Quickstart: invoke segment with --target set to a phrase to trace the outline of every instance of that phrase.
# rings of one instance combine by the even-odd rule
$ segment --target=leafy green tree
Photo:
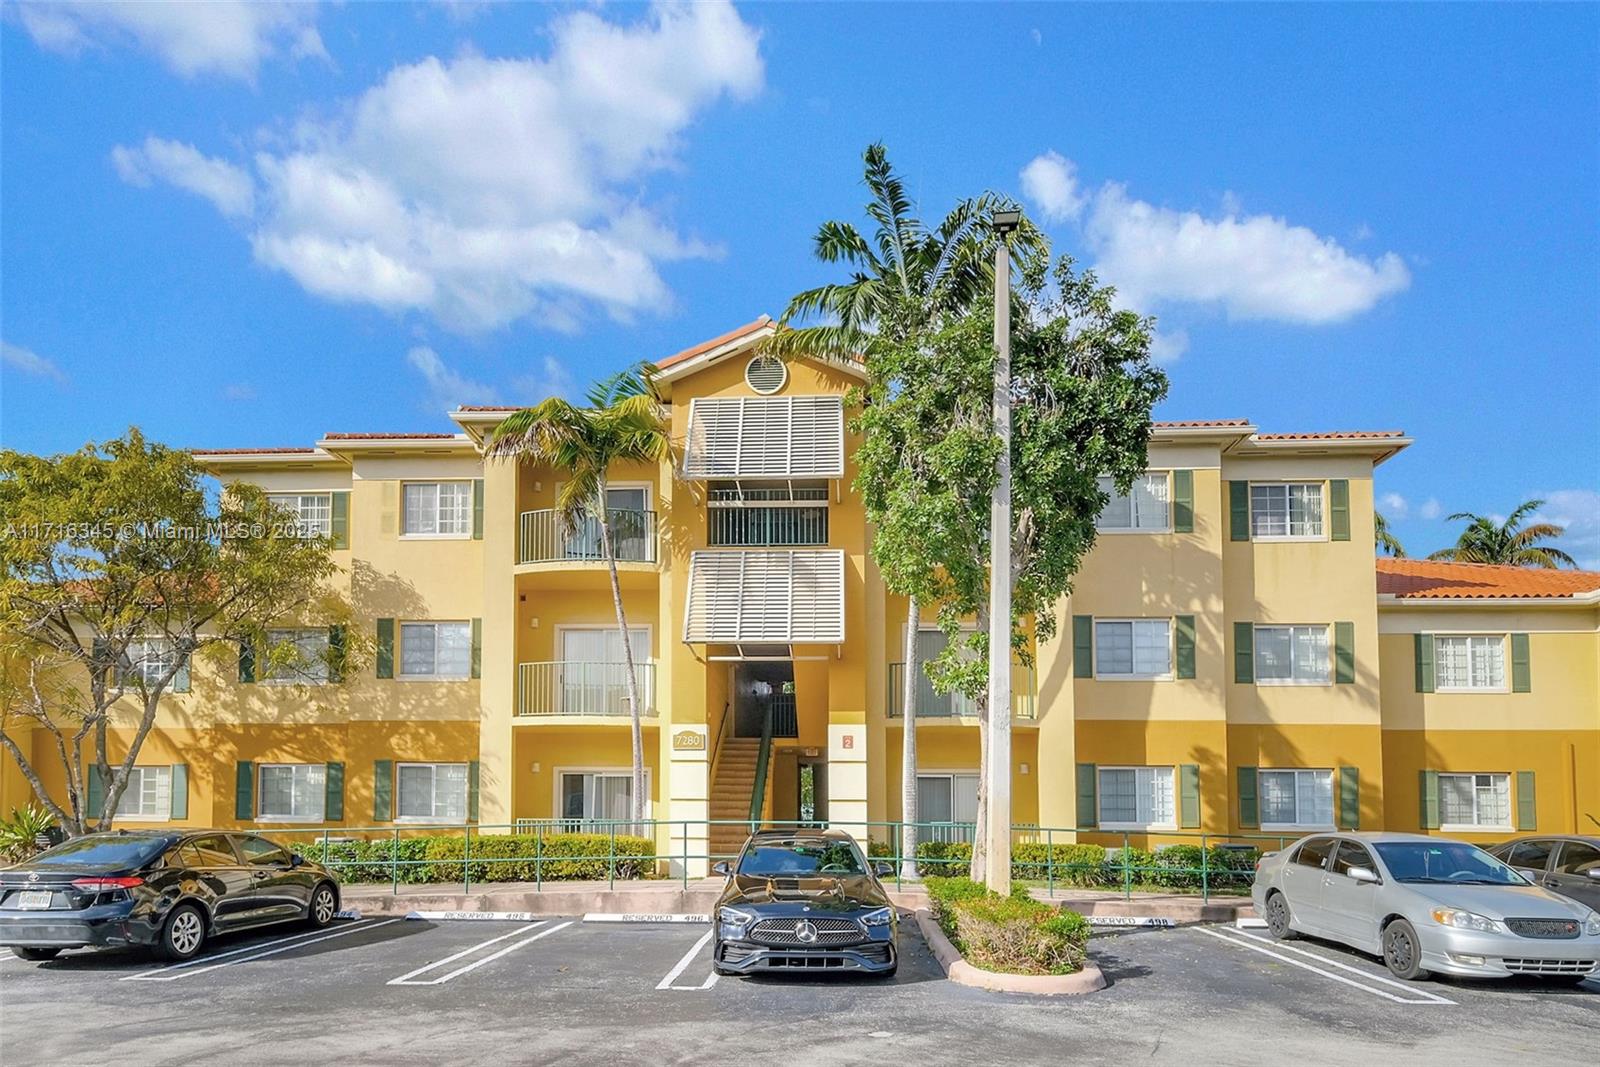
[[[309,667],[293,642],[265,643],[268,625],[341,622],[349,617],[349,603],[328,585],[336,570],[329,538],[304,534],[291,512],[273,507],[260,488],[242,483],[214,493],[191,455],[148,441],[135,427],[123,437],[50,458],[0,450],[0,664],[0,740],[44,806],[70,835],[109,827],[163,696],[201,659],[226,662],[236,649],[258,649],[258,669],[286,672]],[[49,795],[25,744],[39,728],[51,733],[68,788],[65,805]],[[333,677],[357,663],[357,641],[331,642],[323,665]],[[111,730],[130,731],[126,754],[113,766],[107,741]],[[92,811],[89,804],[91,774],[103,784],[103,801]],[[138,707],[137,719],[130,719],[124,697]]]
[[[1390,528],[1385,516],[1380,512],[1375,512],[1375,544],[1379,552],[1394,558],[1404,558],[1406,554],[1402,544]]]
[[[569,536],[592,523],[598,529],[601,550],[608,567],[615,615],[623,653],[631,722],[632,758],[632,817],[642,822],[646,804],[641,716],[643,710],[618,574],[613,524],[616,520],[606,503],[610,472],[616,464],[631,462],[659,463],[668,453],[668,432],[654,381],[655,368],[646,362],[596,383],[587,394],[588,406],[578,406],[558,397],[508,415],[490,434],[487,452],[493,458],[526,461],[550,466],[566,475],[556,501],[556,510]]]
[[[1466,520],[1468,524],[1454,546],[1431,553],[1428,559],[1554,569],[1577,566],[1576,561],[1564,550],[1542,542],[1559,538],[1565,533],[1565,527],[1549,522],[1537,522],[1523,527],[1525,520],[1545,504],[1544,500],[1529,500],[1520,505],[1501,523],[1492,517],[1466,512],[1451,514],[1447,521]]]

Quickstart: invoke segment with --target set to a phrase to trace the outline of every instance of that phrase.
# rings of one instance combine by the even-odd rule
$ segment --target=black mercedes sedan
[[[857,971],[889,976],[897,971],[896,913],[878,876],[893,871],[888,864],[869,865],[853,838],[840,830],[765,830],[750,836],[735,864],[720,862],[712,870],[729,878],[714,910],[713,968],[721,975],[771,971]]]
[[[264,838],[250,834],[213,830],[99,832],[76,837],[0,872],[0,943],[24,960],[47,961],[68,947],[150,945],[172,960],[186,960],[197,955],[210,935],[281,922],[306,921],[318,927],[330,924],[339,909],[339,887],[329,870]]]

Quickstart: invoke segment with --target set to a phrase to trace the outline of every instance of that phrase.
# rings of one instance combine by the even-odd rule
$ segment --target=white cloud
[[[48,378],[60,384],[66,384],[67,376],[55,363],[27,348],[0,340],[0,364],[15,371],[32,376]]]
[[[1078,187],[1075,164],[1054,151],[1048,151],[1030,161],[1019,174],[1024,195],[1035,204],[1046,222],[1056,223],[1078,218],[1089,198]]]
[[[225,386],[222,391],[223,399],[234,402],[246,402],[256,400],[257,394],[255,387],[247,383],[232,383]]]
[[[545,355],[540,361],[537,369],[516,379],[514,384],[521,401],[529,405],[536,404],[550,397],[575,398],[576,383],[572,375],[565,365],[553,356]]]
[[[1187,330],[1179,329],[1171,331],[1156,330],[1152,337],[1150,352],[1153,362],[1164,365],[1176,362],[1189,348],[1189,336]]]
[[[1406,518],[1409,512],[1409,504],[1405,497],[1398,493],[1392,492],[1386,492],[1381,495],[1379,502],[1382,511],[1386,518],[1393,520]]]
[[[433,348],[419,345],[411,348],[406,355],[407,363],[422,376],[428,388],[431,405],[435,408],[450,409],[463,404],[494,403],[498,398],[497,392],[492,386],[466,378],[448,367]]]
[[[222,160],[205,156],[191,145],[148,136],[143,144],[135,147],[115,146],[110,156],[122,180],[138,186],[148,186],[153,179],[158,179],[201,196],[210,201],[223,215],[231,217],[248,217],[254,212],[255,184],[250,175],[242,169]]]
[[[22,3],[16,11],[25,29],[40,47],[73,56],[91,47],[103,48],[130,44],[156,54],[170,69],[187,78],[210,73],[252,82],[263,60],[274,55],[328,58],[316,28],[317,6],[313,3],[212,0],[182,3],[83,2]]]
[[[1437,498],[1429,497],[1418,509],[1418,515],[1421,519],[1432,521],[1440,518],[1444,514],[1443,505]]]
[[[1560,489],[1534,492],[1530,498],[1544,500],[1545,504],[1529,521],[1554,523],[1565,528],[1562,537],[1553,543],[1573,556],[1582,568],[1589,570],[1600,570],[1600,492],[1590,489]]]
[[[492,59],[469,53],[448,61],[432,57],[399,67],[330,117],[301,122],[291,147],[255,156],[261,210],[249,236],[258,261],[288,273],[309,291],[329,299],[428,313],[455,330],[486,330],[527,317],[570,330],[595,305],[618,318],[667,309],[672,299],[658,268],[663,262],[718,255],[717,248],[679,234],[641,198],[649,174],[675,165],[683,135],[701,112],[726,97],[749,98],[764,84],[758,34],[728,3],[684,4],[658,3],[640,20],[617,24],[585,10],[555,20],[548,57]]]

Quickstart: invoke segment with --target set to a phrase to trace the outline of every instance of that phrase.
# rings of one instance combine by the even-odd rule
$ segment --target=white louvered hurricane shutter
[[[747,478],[842,477],[844,456],[842,398],[838,396],[753,397],[692,398],[688,438],[683,473],[688,478]]]
[[[683,640],[693,643],[842,643],[844,639],[843,592],[843,551],[826,549],[697,551],[692,553]]]

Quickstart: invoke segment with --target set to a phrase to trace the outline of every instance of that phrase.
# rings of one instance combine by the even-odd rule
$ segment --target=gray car
[[[1260,860],[1252,893],[1255,906],[1276,939],[1305,934],[1336,941],[1382,957],[1392,973],[1405,980],[1419,980],[1434,972],[1470,977],[1532,975],[1566,983],[1582,982],[1600,968],[1600,914],[1583,904],[1540,887],[1477,846],[1446,839],[1398,833],[1329,833],[1309,836]]]
[[[1493,847],[1488,851],[1535,883],[1600,911],[1600,837],[1573,835],[1547,835],[1521,838]]]

